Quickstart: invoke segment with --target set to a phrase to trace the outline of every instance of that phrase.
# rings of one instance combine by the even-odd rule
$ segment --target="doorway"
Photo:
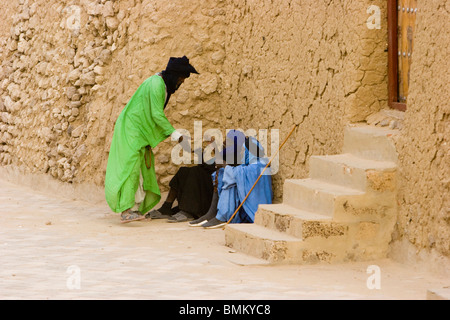
[[[413,60],[414,34],[417,11],[417,0],[388,0],[388,82],[389,104],[390,107],[398,110],[405,111],[407,107],[410,78],[410,68]]]

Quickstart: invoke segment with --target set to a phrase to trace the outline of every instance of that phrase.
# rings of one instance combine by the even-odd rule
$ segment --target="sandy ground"
[[[167,300],[190,299],[273,299],[280,300],[303,299],[427,299],[427,290],[449,286],[448,280],[387,259],[375,261],[334,265],[286,265],[282,266],[264,265],[261,261],[238,253],[224,245],[224,233],[222,229],[211,230],[189,227],[187,223],[168,223],[165,219],[121,224],[118,215],[110,211],[106,204],[96,204],[63,197],[56,192],[51,193],[41,192],[0,178],[0,299],[160,299]],[[380,289],[370,289],[366,283],[373,274],[366,272],[371,264],[380,267]]]

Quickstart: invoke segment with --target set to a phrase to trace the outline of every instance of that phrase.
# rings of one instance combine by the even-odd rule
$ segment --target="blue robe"
[[[219,171],[218,186],[219,199],[218,204],[218,210],[216,218],[222,221],[228,221],[250,190],[264,168],[268,162],[268,158],[258,158],[251,153],[245,146],[245,153],[240,166],[227,166]],[[261,177],[249,196],[231,222],[232,223],[253,223],[257,209],[259,204],[271,204],[273,199],[272,182],[269,166]],[[254,141],[259,145],[255,138]]]

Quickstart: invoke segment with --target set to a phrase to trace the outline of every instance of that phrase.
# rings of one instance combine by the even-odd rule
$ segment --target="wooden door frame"
[[[387,0],[388,2],[387,8],[388,30],[388,103],[391,108],[403,111],[407,110],[406,109],[406,104],[404,103],[398,102],[398,30],[397,32],[398,25],[398,15],[397,0]]]

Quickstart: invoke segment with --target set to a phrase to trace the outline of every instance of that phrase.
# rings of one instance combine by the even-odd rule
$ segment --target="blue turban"
[[[240,154],[243,145],[245,141],[245,134],[241,131],[232,129],[228,132],[226,137],[227,139],[226,144],[221,153],[222,159],[226,162],[228,158],[227,164],[235,165],[239,164],[237,159],[241,160]],[[229,160],[232,159],[232,162]]]

